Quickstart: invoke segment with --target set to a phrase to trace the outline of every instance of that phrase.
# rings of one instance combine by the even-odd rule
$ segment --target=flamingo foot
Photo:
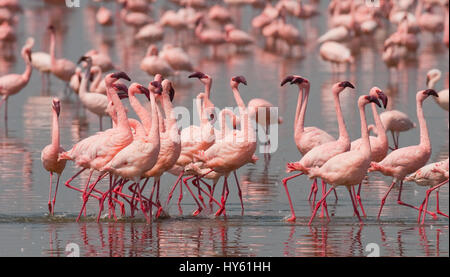
[[[284,219],[288,222],[295,222],[296,221],[296,217],[293,215],[289,217],[290,218]]]
[[[197,216],[199,214],[201,214],[199,213],[203,210],[200,208],[196,210],[195,210],[192,215],[195,216]]]
[[[53,212],[51,203],[49,201],[48,205],[49,213],[51,215],[53,215]]]

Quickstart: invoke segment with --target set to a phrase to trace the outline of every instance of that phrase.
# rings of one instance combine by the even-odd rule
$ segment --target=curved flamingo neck
[[[176,120],[175,115],[173,111],[173,106],[169,96],[167,93],[163,93],[162,98],[162,102],[165,116],[170,126],[176,126]]]
[[[137,115],[141,121],[144,128],[147,134],[148,134],[152,127],[152,119],[150,113],[144,108],[135,95],[135,93],[134,89],[130,89],[128,93],[129,97],[129,100],[130,104]]]
[[[109,94],[109,98],[112,102],[114,106],[115,111],[117,115],[117,123],[116,127],[119,128],[124,129],[131,134],[131,130],[128,121],[128,119],[125,108],[121,102],[116,92],[109,86],[107,86],[107,94]]]
[[[361,104],[360,103],[359,108],[361,123],[361,131],[362,145],[360,149],[361,150],[365,152],[365,153],[369,155],[371,154],[371,150],[370,143],[369,135],[366,118],[365,109],[365,104]]]
[[[387,143],[387,137],[385,129],[381,120],[378,113],[375,103],[371,103],[371,106],[377,132],[377,137],[383,141],[384,142],[386,141]]]
[[[339,93],[333,93],[333,95],[335,107],[338,123],[339,132],[339,136],[338,140],[342,140],[347,141],[350,143],[349,135],[348,134],[342,112],[341,106],[340,104]]]
[[[91,84],[91,86],[89,87],[93,88],[89,90],[93,91],[96,90],[98,87],[102,79],[102,71],[100,67],[99,66],[96,70],[95,74],[95,78]]]
[[[155,99],[155,95],[152,93],[150,93],[151,113],[151,128],[147,134],[148,137],[155,142],[159,143],[160,139],[159,125],[159,121],[158,108]]]
[[[308,100],[309,98],[310,86],[307,86],[304,92],[304,99],[302,99],[302,104],[300,112],[299,117],[297,124],[297,128],[299,132],[303,132],[304,130],[304,126],[305,116],[307,108]]]
[[[205,94],[206,93],[200,93],[196,98],[196,105],[198,114],[201,124],[201,125],[206,124],[208,123],[208,119],[205,112],[204,108],[204,104],[203,105],[202,100],[204,103]]]
[[[57,150],[59,150],[60,144],[60,136],[59,123],[58,116],[55,110],[52,109],[52,147]]]
[[[22,73],[22,77],[27,83],[31,77],[32,69],[32,65],[28,57],[24,55],[24,57],[23,57],[26,63],[26,68],[23,74]]]
[[[425,147],[430,150],[431,150],[431,144],[429,138],[428,130],[426,121],[424,116],[423,109],[423,100],[425,99],[417,99],[417,106],[416,104],[417,110],[417,116],[419,124],[420,132],[420,145]]]

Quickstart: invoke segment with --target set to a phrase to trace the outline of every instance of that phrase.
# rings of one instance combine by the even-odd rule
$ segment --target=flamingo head
[[[426,97],[431,96],[439,97],[439,96],[435,90],[431,89],[428,89],[423,91],[423,95],[426,95]]]
[[[60,100],[57,98],[53,98],[52,103],[52,108],[56,113],[58,117],[60,114],[61,105],[60,104]]]
[[[118,95],[120,99],[128,98],[128,87],[125,85],[121,83],[116,83],[112,84],[113,89],[114,88]]]
[[[55,27],[52,25],[50,25],[46,28],[51,32],[55,32]]]
[[[344,88],[349,87],[353,89],[356,87],[351,83],[347,81],[342,81],[344,82],[340,82],[338,86]]]
[[[149,101],[150,99],[150,94],[149,96],[150,91],[145,87],[137,83],[133,83],[130,85],[129,92],[133,94],[135,93],[142,94],[144,94],[147,98]]]
[[[347,81],[342,81],[344,82],[339,82],[335,83],[332,87],[332,93],[338,95],[348,87],[353,89],[355,88],[353,84]]]
[[[366,100],[363,103],[363,104],[374,103],[379,107],[381,107],[381,105],[376,96],[366,95],[361,97],[364,99],[362,100]]]
[[[442,73],[440,70],[436,69],[432,69],[427,72],[426,85],[429,89],[431,87],[430,82],[436,83],[434,82],[438,81],[441,77]]]
[[[188,76],[188,78],[198,78],[202,83],[206,85],[210,85],[212,81],[211,77],[208,75],[198,71],[198,72],[193,73]]]
[[[157,81],[154,81],[150,82],[149,86],[149,90],[153,93],[159,95],[163,94],[162,93],[163,88],[162,87],[161,82]]]
[[[124,79],[128,81],[131,81],[130,77],[124,72],[114,72],[116,73],[111,73],[106,76],[105,79],[105,83],[107,87],[111,87],[113,83],[120,79]]]
[[[286,77],[282,80],[280,86],[284,86],[285,84],[289,82],[291,85],[296,84],[299,86],[305,86],[309,85],[309,81],[307,79],[300,76],[294,75],[290,75]]]
[[[163,89],[163,92],[167,93],[169,95],[170,99],[170,100],[172,103],[175,95],[175,91],[173,87],[172,82],[166,79],[162,81],[161,85]]]
[[[388,98],[387,96],[382,90],[377,87],[373,87],[370,91],[369,95],[376,97],[382,101],[383,105],[384,108],[386,109],[388,102]]]
[[[241,83],[245,85],[247,85],[247,82],[244,76],[236,76],[231,78],[231,82],[230,82],[232,87],[236,87],[236,89],[239,85]]]

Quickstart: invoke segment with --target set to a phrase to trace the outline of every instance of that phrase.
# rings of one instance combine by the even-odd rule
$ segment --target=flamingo
[[[99,117],[99,122],[100,130],[102,130],[102,117],[108,115],[107,109],[109,101],[107,96],[105,95],[93,92],[88,92],[88,80],[90,79],[91,71],[91,66],[92,62],[90,57],[83,56],[80,60],[87,61],[88,63],[86,70],[86,72],[82,78],[78,95],[84,107]]]
[[[160,23],[151,23],[141,27],[134,37],[138,40],[145,40],[143,41],[154,43],[162,40],[164,36],[164,31]]]
[[[241,130],[235,130],[229,134],[222,140],[215,143],[206,150],[200,152],[196,157],[199,161],[203,162],[202,168],[207,168],[211,171],[223,174],[224,178],[224,183],[221,201],[221,206],[216,213],[217,216],[225,212],[225,206],[229,191],[227,179],[229,174],[248,163],[254,163],[258,160],[254,154],[256,147],[256,133],[248,119],[248,111],[240,95],[238,88],[240,83],[247,85],[246,79],[242,76],[236,76],[231,78],[230,83],[235,100],[239,108]],[[236,179],[242,206],[242,201],[238,179]]]
[[[77,67],[75,72],[74,74],[71,78],[69,82],[69,86],[74,92],[78,94],[82,78],[82,69],[79,67]]]
[[[304,174],[308,174],[308,170],[313,167],[320,167],[331,158],[337,155],[350,150],[350,140],[343,117],[339,99],[340,93],[345,90],[346,87],[354,88],[353,84],[347,81],[339,82],[333,85],[332,90],[339,129],[339,139],[322,144],[312,149],[302,157],[301,161],[287,164],[287,172],[299,171]],[[293,178],[292,176],[282,180],[290,203],[291,212],[291,216],[286,221],[295,221],[296,217],[288,190],[287,185],[287,181]],[[315,188],[316,181],[315,179],[313,185]],[[325,185],[323,182],[322,186],[325,190]]]
[[[449,111],[449,89],[447,88],[442,90],[438,92],[439,97],[434,99],[439,106],[443,109],[447,111]],[[442,74],[440,70],[436,69],[432,69],[427,72],[427,88],[432,89],[434,89],[435,85],[440,79]]]
[[[102,172],[108,172],[113,175],[132,180],[133,182],[137,184],[137,189],[140,190],[140,180],[145,171],[152,169],[157,161],[160,150],[160,143],[159,120],[156,109],[155,96],[153,92],[150,95],[151,110],[152,108],[150,130],[148,126],[144,126],[145,131],[144,134],[135,135],[132,142],[117,153],[104,167],[99,170]],[[148,90],[137,83],[133,83],[128,90],[133,93],[137,90],[147,90],[148,95]],[[102,199],[104,199],[108,193],[112,194],[112,187],[110,190],[104,194],[103,193]],[[150,221],[150,217],[145,213],[148,222]],[[141,199],[141,204],[143,207],[143,203]],[[137,99],[132,100],[137,102]]]
[[[343,44],[336,42],[332,41],[328,41],[324,43],[323,43],[320,48],[320,56],[326,61],[328,61],[332,63],[332,65],[338,66],[340,64],[350,63],[354,63],[354,59],[351,53],[350,49]]]
[[[404,180],[406,182],[415,182],[417,185],[430,187],[426,193],[426,197],[423,202],[419,209],[418,223],[420,223],[421,213],[424,208],[424,213],[422,223],[423,224],[425,219],[429,195],[430,195],[432,191],[436,190],[437,205],[437,209],[436,213],[444,216],[448,218],[449,216],[440,211],[439,206],[439,188],[443,185],[447,183],[449,179],[449,159],[447,158],[446,160],[438,162],[428,164],[419,169],[415,172],[407,176]]]
[[[399,145],[399,136],[400,132],[405,132],[411,129],[416,127],[416,124],[404,113],[400,111],[396,110],[392,110],[388,111],[380,113],[380,118],[386,131],[390,131],[393,139],[394,145],[394,149],[397,149]],[[376,134],[376,129],[375,132]]]
[[[55,36],[55,29],[52,25],[47,28],[50,30],[50,45],[51,67],[51,72],[58,78],[66,83],[66,89],[68,86],[69,81],[70,83],[70,79],[76,71],[76,65],[71,61],[67,59],[62,58],[60,59],[56,59],[55,54],[55,47],[56,43]]]
[[[159,54],[160,57],[167,61],[171,67],[175,72],[186,71],[193,71],[192,58],[189,57],[189,56],[182,48],[178,47],[174,47],[173,45],[169,44],[165,44],[162,50]]]
[[[111,26],[113,23],[112,13],[106,8],[102,6],[98,9],[98,10],[96,14],[96,19],[99,24],[103,26]]]
[[[270,125],[279,124],[283,124],[283,118],[278,116],[271,110],[275,106],[267,100],[260,98],[252,98],[248,103],[247,108],[249,112],[249,117],[254,120],[260,126],[265,130],[266,135],[267,137]],[[269,140],[266,142],[270,144]],[[262,115],[260,114],[262,111]]]
[[[95,49],[93,49],[88,51],[82,56],[90,57],[92,60],[92,65],[94,66],[98,66],[101,68],[102,72],[107,72],[114,69],[115,68],[110,57],[106,54],[99,51]]]
[[[105,131],[97,133],[78,142],[69,150],[60,154],[59,157],[60,160],[70,160],[74,161],[76,165],[82,168],[64,184],[68,187],[81,192],[83,191],[70,185],[73,180],[86,169],[90,169],[91,173],[95,170],[100,170],[106,164],[122,149],[132,142],[133,138],[129,123],[127,119],[125,107],[121,103],[117,93],[123,86],[113,86],[114,82],[122,78],[129,81],[131,79],[123,72],[117,72],[106,75],[107,94],[111,99],[114,109],[117,114],[117,123],[112,128]],[[105,174],[101,174],[93,185],[91,191],[93,190],[96,183],[103,178]],[[83,193],[83,198],[87,201],[86,189]],[[85,201],[82,208],[84,210]]]
[[[223,44],[226,43],[226,35],[222,32],[218,30],[212,29],[204,29],[204,25],[203,20],[201,17],[196,23],[195,34],[198,39],[204,44],[210,45],[212,47],[213,51],[213,57],[217,57],[218,51],[218,47]]]
[[[148,47],[148,49],[146,55],[142,61],[141,60],[140,68],[148,74],[154,76],[157,74],[161,74],[163,77],[167,77],[173,75],[173,70],[165,59],[159,56],[158,55],[158,51],[157,46],[153,44]]]
[[[354,199],[351,191],[351,187],[360,184],[364,178],[371,163],[371,148],[367,126],[365,111],[365,106],[369,103],[374,103],[381,107],[381,106],[376,97],[368,95],[361,95],[358,100],[358,105],[361,122],[361,136],[363,140],[362,146],[357,150],[353,150],[336,155],[330,159],[320,167],[313,167],[309,169],[309,178],[320,178],[332,186],[323,196],[316,205],[308,225],[310,225],[315,216],[317,211],[333,188],[340,186],[346,186],[351,198],[355,214],[356,214],[360,222],[362,222]]]
[[[21,54],[26,64],[26,68],[23,74],[10,74],[0,77],[0,94],[1,98],[0,103],[0,109],[4,102],[5,107],[4,118],[7,122],[7,102],[9,97],[21,91],[28,83],[31,77],[32,71],[32,60],[31,56],[32,50],[31,50],[34,44],[34,39],[30,38],[27,41],[23,47],[22,46]]]
[[[433,34],[439,33],[443,31],[444,29],[444,18],[440,15],[432,13],[430,4],[426,8],[426,12],[422,13],[423,5],[424,0],[418,0],[418,3],[416,7],[415,15],[417,19],[417,22],[421,30],[429,32]]]
[[[380,119],[375,103],[371,103],[372,113],[373,115],[378,136],[369,136],[371,151],[371,160],[375,162],[379,162],[383,160],[386,156],[389,148],[388,141],[384,127]],[[373,87],[369,93],[370,96],[375,97],[381,100],[384,108],[386,108],[388,100],[387,96],[377,87]],[[363,139],[361,138],[351,142],[351,150],[357,150],[363,147]],[[360,192],[361,188],[361,184],[359,184],[358,191],[356,195],[356,199],[360,205],[364,218],[366,215],[361,201]]]
[[[48,80],[51,72],[51,57],[48,53],[41,51],[38,52],[32,52],[31,56],[32,64],[33,68],[34,68],[40,71],[42,75],[42,79],[44,83],[44,77]]]
[[[431,95],[432,96],[438,97],[437,92],[431,89],[428,89],[417,92],[416,96],[417,110],[417,117],[419,122],[420,132],[420,144],[397,149],[392,152],[388,155],[380,162],[372,162],[368,172],[379,171],[384,175],[393,177],[393,181],[389,188],[386,192],[381,201],[380,209],[378,214],[378,218],[380,217],[385,201],[390,192],[396,183],[400,182],[399,194],[397,202],[401,205],[417,208],[401,201],[401,195],[403,180],[405,176],[414,172],[426,164],[431,154],[431,146],[426,121],[423,112],[422,104],[425,99]]]
[[[59,154],[65,151],[60,145],[60,133],[59,124],[58,120],[61,107],[59,98],[53,98],[52,103],[52,143],[44,147],[41,153],[41,159],[43,166],[50,174],[49,198],[48,203],[49,212],[52,216],[54,212],[55,203],[59,182],[60,177],[64,169],[66,164],[66,160],[59,161],[58,158]],[[52,181],[53,173],[57,173],[57,180],[54,197],[51,203],[52,185]]]
[[[209,19],[217,22],[220,24],[224,24],[232,22],[232,18],[231,13],[228,9],[222,6],[218,5],[213,5],[209,10],[207,15]]]
[[[241,48],[254,43],[254,41],[252,37],[247,33],[243,31],[238,29],[232,24],[227,24],[225,27],[225,33],[226,31],[225,39],[227,42],[236,46],[239,53],[240,48]]]

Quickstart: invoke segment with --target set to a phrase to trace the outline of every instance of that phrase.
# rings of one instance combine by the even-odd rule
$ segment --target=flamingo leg
[[[55,188],[55,192],[52,202],[52,209],[51,213],[53,216],[54,212],[55,206],[56,197],[58,189],[59,182],[60,178],[60,176],[58,173],[56,186]]]
[[[233,171],[234,176],[236,181],[237,189],[238,187],[238,194],[240,199],[241,207],[241,215],[245,214],[244,213],[244,208],[242,196],[242,192],[240,186],[236,172],[237,171]]]
[[[396,181],[394,180],[386,192],[381,201],[381,203],[379,211],[378,216],[377,218],[379,219],[384,205],[387,197],[392,189],[396,183]]]
[[[83,197],[83,202],[82,207],[76,221],[78,222],[87,203],[88,199],[89,196],[97,184],[106,174],[107,173],[104,173],[100,175],[95,182],[91,185],[90,190],[87,196],[85,197]],[[94,195],[94,197],[98,197],[96,196]]]
[[[291,217],[288,218],[287,221],[294,222],[295,222],[296,218],[295,213],[290,195],[288,189],[287,185],[287,181],[288,181],[299,176],[303,175],[303,173],[299,173],[283,179],[282,181],[287,195],[290,207],[291,213]]]
[[[80,174],[88,168],[83,168],[68,180],[65,182],[65,186],[71,189],[78,190],[76,191],[82,192],[82,190],[78,188],[71,186],[70,184],[73,180],[74,179]]]
[[[168,198],[166,202],[166,205],[168,205],[173,195],[173,193],[176,187],[181,180],[182,176],[183,176],[183,172],[181,172],[178,177],[174,185],[169,193]]]
[[[151,223],[152,216],[151,214],[147,214],[142,197],[140,186],[140,181],[138,181],[136,182],[137,186],[136,189],[138,192],[138,196],[140,204],[141,209],[144,214],[145,217],[148,224]]]
[[[309,222],[308,225],[311,225],[312,222],[315,217],[316,214],[318,210],[322,204],[323,200],[324,202],[326,198],[333,189],[335,187],[333,186],[324,194],[326,195],[323,195],[322,199],[319,200],[316,205]]]
[[[193,212],[193,216],[197,216],[203,209],[200,203],[195,196],[187,183],[186,179],[183,179],[183,182],[191,195],[196,203],[198,207],[198,209]]]
[[[220,205],[219,201],[216,200],[213,196],[213,195],[204,190],[205,189],[200,188],[201,191],[207,195],[210,199],[211,204],[213,202],[214,202],[218,205],[220,206]],[[194,183],[193,181],[193,185],[197,187],[199,187],[199,183]],[[204,182],[203,179],[202,181]]]
[[[362,222],[359,212],[357,208],[357,205],[355,200],[353,196],[353,194],[350,188],[351,187],[347,187],[347,188],[349,192],[352,203],[354,209],[354,213],[356,214],[358,218],[360,223],[362,223]]]
[[[436,209],[437,209],[436,213],[448,218],[449,218],[449,215],[446,214],[441,211],[440,212],[439,205],[439,190],[437,190],[436,193],[436,201],[437,201],[436,205]]]
[[[403,179],[400,183],[399,193],[398,196],[397,203],[401,205],[409,207],[414,209],[419,210],[419,208],[409,204],[405,203],[401,200],[401,196],[403,183]],[[425,212],[429,214],[434,218],[432,219],[437,219],[437,215],[434,213],[430,211]]]
[[[327,218],[329,221],[329,217],[328,213],[326,200],[324,200],[322,204],[321,215],[320,217],[323,218],[324,216],[324,211],[326,211]],[[324,181],[322,179],[322,197],[323,197],[326,191],[326,185]]]
[[[308,200],[312,200],[311,199],[316,183],[316,179],[314,179],[314,181],[311,186],[310,192],[308,198]]]
[[[362,183],[360,183],[358,189],[356,196],[356,198],[358,202],[364,217],[366,217],[366,214],[362,203],[361,198],[360,196]]]
[[[423,218],[421,224],[425,224],[424,223],[426,217],[428,202],[429,197],[432,192],[440,187],[444,185],[449,181],[447,180],[427,190],[426,195],[424,209],[424,213]]]
[[[51,202],[52,188],[52,180],[53,172],[50,172],[50,180],[49,191],[49,195],[48,204],[49,214],[52,215],[52,206]]]

